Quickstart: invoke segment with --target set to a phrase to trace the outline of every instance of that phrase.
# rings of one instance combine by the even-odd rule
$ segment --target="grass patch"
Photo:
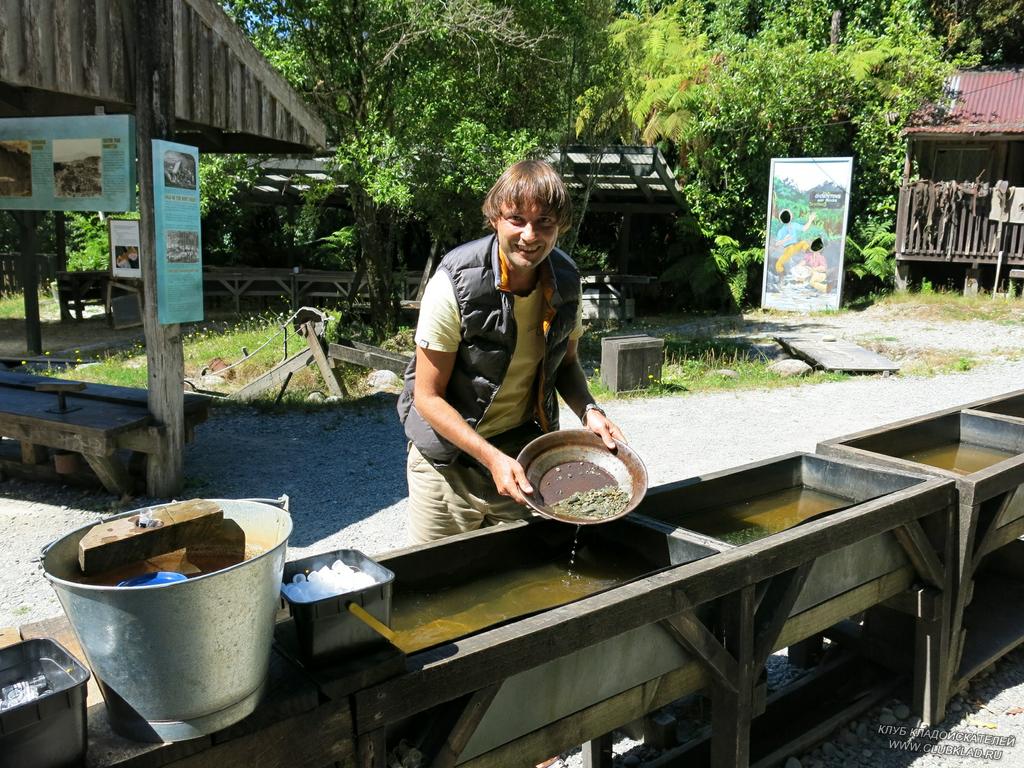
[[[23,320],[25,316],[24,295],[19,292],[0,295],[0,320]],[[38,296],[39,313],[42,320],[54,320],[59,319],[59,309],[53,297],[44,292],[40,292]]]
[[[985,363],[971,355],[957,351],[928,350],[915,355],[901,364],[901,373],[905,375],[918,376],[933,376],[959,372],[967,372]]]
[[[229,395],[268,372],[288,357],[307,347],[305,339],[295,333],[291,326],[280,327],[284,318],[270,313],[234,321],[210,321],[195,325],[182,333],[185,376],[204,390]],[[102,356],[96,361],[74,367],[73,378],[88,382],[140,388],[147,388],[148,368],[144,345],[141,341]],[[313,363],[293,374],[280,404],[282,408],[297,407],[316,409],[324,405],[306,400],[312,392],[329,393],[317,366]],[[340,363],[337,372],[342,388],[352,399],[366,395],[365,369]],[[247,404],[272,408],[278,390],[275,386]],[[220,371],[217,378],[203,375],[205,369],[209,373],[222,365],[229,366],[228,370]],[[58,377],[68,377],[68,371],[52,368],[48,374]],[[403,335],[399,335],[387,343],[395,347],[401,346]],[[74,350],[76,357],[81,350]]]
[[[962,321],[981,320],[1006,324],[1021,322],[1024,318],[1024,301],[1000,296],[995,298],[990,295],[968,295],[934,290],[915,292],[898,292],[877,298],[875,305],[882,308],[891,308],[904,314],[912,314],[916,319],[943,321]]]
[[[601,383],[600,370],[596,369],[590,381],[592,392],[601,398],[622,397],[654,397],[688,392],[695,393],[712,391],[791,387],[802,385],[845,380],[850,377],[844,373],[815,371],[803,377],[783,377],[768,369],[772,361],[746,344],[716,339],[692,339],[670,334],[665,339],[665,361],[660,382],[652,381],[649,387],[637,391],[614,394]]]

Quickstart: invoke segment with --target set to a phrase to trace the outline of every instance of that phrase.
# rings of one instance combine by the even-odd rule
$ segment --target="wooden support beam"
[[[706,666],[717,682],[728,689],[733,691],[738,672],[736,659],[730,654],[700,620],[691,612],[685,612],[665,619],[660,623],[676,641],[682,645]]]
[[[247,385],[232,395],[232,399],[248,400],[267,390],[285,385],[292,374],[306,367],[314,361],[314,353],[308,348],[300,351],[283,362],[267,373]]]
[[[341,343],[329,345],[328,354],[332,359],[373,369],[389,370],[400,376],[403,375],[411,359],[409,355],[394,353],[369,345],[343,339]]]
[[[138,157],[141,263],[144,292],[144,309],[143,318],[148,374],[149,411],[163,428],[159,449],[147,466],[147,492],[153,497],[174,497],[183,487],[184,411],[184,365],[180,325],[163,325],[159,322],[156,271],[156,229],[154,202],[154,173],[151,148],[153,139],[174,139],[175,100],[174,87],[174,26],[171,0],[152,0],[134,4],[137,39],[135,63],[136,142]]]
[[[919,521],[913,520],[893,530],[894,534],[921,578],[929,585],[942,590],[944,584],[944,569],[942,564],[939,560]]]
[[[726,686],[716,681],[712,681],[712,727],[711,768],[745,768],[749,762],[750,730],[754,712],[753,691],[757,678],[753,654],[754,622],[754,585],[748,585],[723,598],[721,615],[726,649],[737,661],[737,672],[733,686]]]
[[[46,446],[35,444],[24,440],[20,442],[21,456],[21,460],[24,464],[33,465],[40,465],[48,463],[48,450]]]
[[[607,733],[586,742],[582,745],[583,768],[612,768],[613,762],[613,738],[611,733]]]
[[[42,344],[38,297],[38,267],[36,255],[36,230],[40,215],[37,211],[11,211],[17,224],[20,241],[20,252],[18,260],[18,274],[24,296],[26,350],[29,354],[42,355]]]
[[[358,768],[387,768],[387,756],[386,733],[385,729],[380,728],[369,732],[360,734],[357,740],[356,756]]]
[[[1005,493],[991,523],[983,535],[973,554],[969,573],[973,573],[982,559],[996,549],[1019,536],[1019,533],[1008,538],[1005,535],[1007,530],[1017,531],[1024,517],[1016,521],[1017,526],[1013,528],[1006,526],[1007,518],[1016,510],[1016,506],[1012,503],[1019,491],[1015,490]]]
[[[755,614],[755,627],[756,635],[754,641],[753,660],[756,668],[763,667],[791,613],[813,565],[814,560],[810,560],[790,571],[778,575],[772,578],[767,592],[768,599],[762,603],[768,615],[759,622]]]
[[[456,722],[432,763],[430,768],[453,768],[487,711],[497,693],[500,688],[500,684],[494,684],[476,692],[470,696]]]
[[[948,590],[942,592],[930,589],[918,590],[918,601],[921,615],[915,620],[915,643],[912,697],[912,709],[921,717],[923,725],[931,725],[942,721],[945,717],[945,709],[948,701],[950,680],[949,645],[950,612],[952,597]]]
[[[93,453],[82,453],[83,456],[93,471],[97,476],[107,491],[121,495],[131,494],[134,489],[133,482],[126,468],[116,455],[105,455]]]
[[[973,554],[969,574],[975,573],[984,557],[1024,535],[1024,516],[1007,525],[989,532],[982,543]]]
[[[329,363],[318,335],[316,333],[312,322],[304,323],[306,342],[320,371],[326,385],[331,395],[340,398],[345,396],[333,369]]]
[[[694,661],[673,671],[597,703],[461,764],[459,768],[507,768],[511,766],[536,764],[571,745],[577,745],[599,737],[624,723],[637,718],[643,713],[655,710],[705,687],[708,678],[702,666]]]

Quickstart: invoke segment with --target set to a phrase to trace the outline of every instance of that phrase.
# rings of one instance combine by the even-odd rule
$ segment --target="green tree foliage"
[[[330,129],[329,141],[335,148],[333,179],[347,187],[370,297],[372,315],[386,332],[398,316],[394,276],[400,267],[399,247],[406,223],[414,217],[426,224],[437,243],[480,231],[479,199],[503,167],[541,144],[557,144],[573,94],[593,53],[592,30],[602,29],[611,7],[607,0],[520,0],[511,4],[480,0],[360,0],[231,0],[225,4],[263,52],[319,109]]]
[[[690,282],[701,285],[709,279],[711,264],[735,301],[751,298],[748,291],[759,284],[760,260],[752,256],[763,247],[769,164],[772,157],[853,156],[855,161],[851,217],[854,234],[864,242],[872,242],[871,231],[892,226],[905,149],[900,132],[912,110],[941,93],[942,82],[956,61],[945,60],[941,41],[928,33],[930,23],[923,0],[873,0],[839,3],[822,0],[770,0],[761,3],[684,0],[625,16],[613,27],[614,40],[633,70],[621,91],[632,122],[649,142],[661,141],[676,149],[685,197],[711,254]]]
[[[962,0],[932,0],[929,4],[935,30],[943,39],[948,49],[955,52],[978,56],[983,63],[990,65],[1019,65],[1024,63],[1024,0],[973,0],[969,3]]]

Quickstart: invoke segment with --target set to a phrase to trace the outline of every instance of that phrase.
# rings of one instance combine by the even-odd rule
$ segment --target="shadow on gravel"
[[[208,422],[196,427],[196,439],[186,449],[184,497],[202,496],[209,498],[276,498],[287,493],[295,526],[289,544],[298,547],[309,545],[404,499],[408,495],[405,477],[406,441],[396,413],[394,395],[375,395],[354,405],[313,411],[259,412],[249,409],[214,409]]]

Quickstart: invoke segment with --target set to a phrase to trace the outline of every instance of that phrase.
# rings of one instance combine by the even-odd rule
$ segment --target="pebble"
[[[790,756],[786,761],[783,768],[803,768],[801,761],[795,757]]]
[[[849,730],[844,729],[842,735],[842,740],[846,745],[853,746],[858,743],[858,739],[855,733]]]
[[[738,378],[739,375],[737,371],[726,368],[721,369],[713,370],[713,374],[724,378],[728,378],[733,379]]]
[[[825,742],[822,746],[822,754],[827,758],[832,758],[836,756],[838,752],[837,747],[831,742]]]
[[[893,708],[893,715],[900,720],[906,720],[910,715],[910,708],[906,705],[902,703]]]
[[[894,725],[897,721],[896,717],[892,713],[883,711],[878,718],[878,722],[882,725]]]
[[[867,723],[862,722],[856,726],[856,730],[857,736],[861,739],[865,739],[868,735],[868,727]]]
[[[963,705],[962,701],[958,699],[955,699],[949,703],[949,710],[953,712],[959,712],[963,710]]]

